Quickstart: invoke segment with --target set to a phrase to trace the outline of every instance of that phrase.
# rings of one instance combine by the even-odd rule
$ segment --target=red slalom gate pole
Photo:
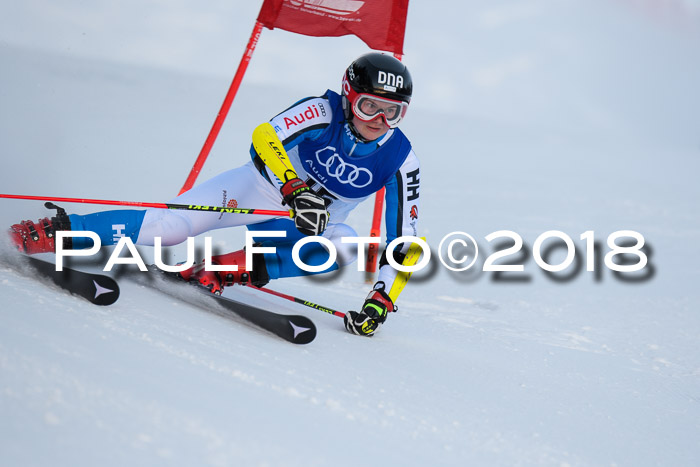
[[[89,204],[112,205],[180,210],[187,210],[205,212],[216,212],[242,214],[251,214],[288,217],[293,218],[293,211],[257,209],[233,208],[218,206],[196,205],[192,205],[172,203],[161,203],[130,201],[124,201],[97,199],[91,199],[60,197],[53,197],[26,195],[0,194],[0,198],[15,199],[35,200],[57,202],[67,202]]]
[[[325,307],[303,299],[289,295],[269,289],[248,284],[247,286],[256,290],[270,294],[314,309],[319,310],[332,315],[344,318],[345,317],[345,313]]]
[[[370,233],[370,237],[381,237],[381,218],[384,205],[385,188],[381,188],[375,195],[375,200],[372,223]],[[366,260],[365,279],[365,283],[372,283],[377,269],[377,264],[379,245],[374,243],[371,243],[368,248]],[[402,60],[402,55],[395,53],[394,57],[399,60]]]
[[[239,88],[255,49],[264,24],[257,20],[245,51],[242,57],[229,89],[206,140],[184,184],[179,193],[180,195],[192,188],[213,146]]]
[[[375,195],[375,200],[370,237],[381,237],[381,225],[385,191],[383,186]],[[373,278],[377,268],[377,259],[379,247],[379,243],[370,243],[368,247],[365,274],[365,282],[369,283],[373,282]]]

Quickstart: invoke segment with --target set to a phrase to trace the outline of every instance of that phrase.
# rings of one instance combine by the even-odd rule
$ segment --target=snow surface
[[[465,230],[479,240],[483,258],[495,250],[484,236],[504,228],[520,233],[530,250],[539,233],[561,229],[573,238],[583,259],[582,233],[592,229],[605,250],[606,235],[624,228],[642,233],[651,249],[650,264],[639,282],[624,282],[599,263],[597,273],[580,271],[561,283],[547,277],[529,256],[524,258],[526,281],[494,281],[494,273],[450,273],[434,257],[428,270],[415,275],[399,300],[400,310],[372,340],[347,335],[339,318],[245,289],[227,289],[226,294],[289,313],[304,313],[316,322],[319,336],[309,346],[294,346],[240,322],[195,308],[121,277],[122,296],[114,306],[102,308],[44,286],[20,273],[5,258],[0,269],[0,466],[190,465],[700,465],[700,329],[698,183],[700,144],[697,111],[700,106],[700,6],[697,1],[565,0],[411,2],[405,56],[417,88],[404,128],[422,161],[421,231],[435,250],[446,233]],[[4,2],[0,23],[0,192],[163,202],[178,192],[209,130],[252,28],[260,2],[54,1]],[[297,99],[338,86],[343,67],[367,48],[357,38],[316,39],[265,29],[234,106],[199,180],[246,161],[251,129]],[[276,281],[271,287],[336,309],[357,308],[368,290],[353,267],[329,278]],[[2,226],[47,215],[40,202],[0,200]],[[244,239],[241,230],[213,234],[221,250],[238,248]],[[372,206],[367,202],[349,219],[359,232],[368,232]],[[88,213],[97,207],[67,204],[69,212]],[[104,256],[81,266],[96,269],[107,262]],[[169,258],[179,261],[185,250],[173,247]]]

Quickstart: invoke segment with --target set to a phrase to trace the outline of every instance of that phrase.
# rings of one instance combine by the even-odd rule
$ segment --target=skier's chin
[[[355,126],[359,133],[365,140],[369,141],[373,141],[382,137],[388,132],[389,128],[384,123],[380,121],[381,122],[355,122]]]

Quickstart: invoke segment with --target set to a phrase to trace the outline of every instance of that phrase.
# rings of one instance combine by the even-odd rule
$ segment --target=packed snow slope
[[[628,0],[479,2],[411,2],[405,49],[417,90],[403,126],[422,162],[419,230],[434,250],[429,267],[415,275],[398,301],[399,309],[372,340],[347,335],[339,318],[242,288],[228,288],[225,294],[284,313],[304,313],[316,322],[319,337],[308,346],[294,346],[239,321],[193,307],[129,279],[133,265],[114,272],[121,284],[121,297],[113,307],[96,307],[26,276],[3,248],[0,284],[0,466],[245,465],[559,465],[692,466],[700,464],[700,329],[698,184],[700,135],[698,131],[700,8],[691,0],[633,2]],[[4,5],[0,21],[0,193],[166,202],[179,191],[221,104],[259,8],[258,2],[59,1],[28,0]],[[242,87],[199,181],[246,162],[251,129],[300,98],[338,88],[343,68],[367,49],[357,38],[318,39],[265,29]],[[343,311],[360,306],[369,288],[353,266],[329,277],[279,280],[270,287]],[[644,235],[650,263],[639,273],[614,274],[603,262],[610,233],[629,229]],[[536,237],[551,229],[567,233],[577,247],[576,262],[551,278],[533,260]],[[441,239],[455,230],[470,233],[480,245],[479,261],[469,272],[451,272],[436,258]],[[508,229],[523,237],[524,249],[498,262],[524,265],[523,273],[481,272],[487,256],[508,246],[503,238],[488,242],[486,235]],[[49,214],[38,201],[0,200],[0,227]],[[243,231],[214,232],[216,247],[226,252],[242,246]],[[364,203],[348,220],[362,236],[369,231],[372,204]],[[586,271],[586,242],[579,237],[589,230],[600,245],[594,272]],[[101,270],[107,255],[76,264],[87,269]],[[89,213],[100,207],[65,203],[70,213]],[[548,258],[552,265],[565,259],[561,243]],[[168,250],[171,262],[184,259],[183,247]],[[139,248],[146,261],[152,261],[153,249]]]

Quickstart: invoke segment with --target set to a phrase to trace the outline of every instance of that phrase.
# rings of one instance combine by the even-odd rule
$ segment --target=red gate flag
[[[265,0],[257,20],[269,29],[278,28],[300,34],[311,36],[332,36],[355,35],[365,42],[371,49],[386,51],[402,55],[408,5],[408,0]]]

